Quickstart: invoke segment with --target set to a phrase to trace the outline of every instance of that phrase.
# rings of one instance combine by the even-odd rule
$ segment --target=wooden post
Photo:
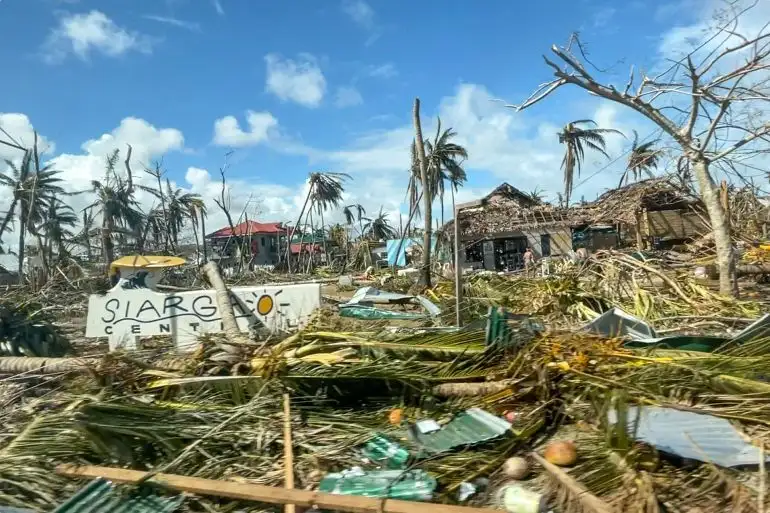
[[[456,309],[456,324],[458,328],[462,326],[461,303],[462,305],[462,270],[460,264],[460,235],[458,213],[459,209],[455,206],[454,213],[454,253],[455,275],[455,289],[456,299],[455,303]]]
[[[642,228],[643,218],[640,212],[635,213],[636,219],[636,232],[637,250],[644,250],[644,241],[642,232]]]
[[[304,508],[316,507],[325,510],[335,510],[356,513],[500,513],[499,509],[479,508],[357,496],[336,495],[327,493],[302,490],[289,490],[282,488],[253,484],[197,478],[181,475],[158,473],[148,481],[175,491],[240,500],[254,501],[272,504],[286,504],[291,503]],[[101,478],[118,483],[134,484],[147,477],[147,472],[108,467],[92,466],[59,465],[56,469],[57,474],[75,478]]]
[[[294,489],[293,451],[292,446],[291,414],[290,407],[290,397],[288,393],[283,393],[284,415],[284,456],[285,478],[285,488],[290,490]],[[295,504],[286,504],[284,509],[285,513],[295,513]]]

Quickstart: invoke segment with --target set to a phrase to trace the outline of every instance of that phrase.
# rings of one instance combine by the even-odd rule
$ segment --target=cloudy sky
[[[322,170],[350,173],[353,178],[346,188],[346,203],[362,203],[370,214],[384,208],[396,225],[398,212],[408,211],[403,203],[412,133],[411,108],[415,95],[422,99],[425,133],[430,133],[437,117],[458,132],[457,141],[468,148],[468,183],[460,193],[460,202],[481,196],[504,180],[525,191],[544,190],[552,197],[562,188],[561,149],[555,132],[568,121],[589,118],[630,135],[635,128],[642,138],[653,138],[656,130],[634,113],[567,87],[531,109],[517,114],[496,100],[519,102],[551,76],[541,57],[555,43],[564,44],[573,31],[580,31],[593,63],[606,70],[605,79],[623,85],[630,63],[649,70],[661,62],[665,53],[696,41],[716,2],[711,0],[656,0],[623,2],[595,0],[409,2],[405,0],[0,0],[0,57],[5,75],[0,84],[0,127],[27,145],[36,129],[47,149],[46,159],[63,173],[69,191],[86,191],[91,180],[103,177],[105,155],[132,144],[135,171],[161,160],[168,177],[180,186],[210,198],[219,194],[219,169],[226,163],[233,211],[268,221],[291,221],[301,207],[307,173]],[[590,155],[573,197],[591,199],[618,181],[631,140],[611,135],[608,140],[612,161]],[[210,200],[210,232],[225,222]],[[79,209],[89,203],[87,193],[71,200]],[[19,156],[0,148],[3,159]],[[7,192],[0,192],[0,203],[7,203]],[[145,208],[151,207],[151,198],[143,197]]]

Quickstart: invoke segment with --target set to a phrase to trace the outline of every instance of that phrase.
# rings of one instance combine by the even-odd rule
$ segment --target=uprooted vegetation
[[[767,402],[770,346],[762,337],[736,346],[726,339],[710,352],[630,347],[625,341],[580,331],[579,325],[614,306],[652,322],[660,331],[725,333],[746,327],[764,308],[756,299],[726,299],[662,259],[608,251],[580,265],[568,264],[546,277],[479,275],[465,281],[464,314],[469,320],[483,318],[491,305],[530,315],[549,329],[541,333],[523,322],[509,321],[507,335],[491,340],[482,320],[459,331],[448,328],[388,328],[381,323],[339,317],[333,307],[323,308],[301,332],[235,345],[222,336],[207,336],[189,357],[172,356],[163,338],[147,339],[142,350],[106,354],[75,339],[69,358],[27,359],[29,366],[1,359],[4,433],[0,439],[0,503],[49,511],[83,484],[55,473],[56,464],[91,464],[280,486],[284,483],[281,393],[291,393],[295,487],[315,490],[324,474],[357,466],[372,470],[383,463],[362,460],[361,447],[378,433],[409,451],[407,468],[424,470],[438,481],[433,501],[456,503],[462,483],[475,483],[479,491],[463,503],[480,506],[496,503],[493,491],[508,481],[501,468],[507,458],[537,453],[552,440],[573,440],[578,450],[578,460],[572,468],[553,468],[530,456],[531,474],[522,484],[548,497],[562,511],[678,511],[761,511],[762,481],[755,467],[730,467],[684,459],[624,434],[634,406],[657,406],[730,420],[755,445],[767,443],[770,415]],[[434,419],[442,426],[468,408],[479,408],[512,421],[511,429],[501,436],[481,441],[466,439],[457,446],[428,455],[409,431],[417,420]],[[36,300],[55,326],[57,317],[71,326],[90,285],[63,282],[44,289]],[[194,496],[183,501],[185,511],[276,511],[256,503]],[[441,281],[423,294],[446,307],[442,315],[453,318],[451,282]],[[63,308],[51,292],[54,286],[79,299]],[[593,503],[575,488],[575,482],[589,490]],[[614,423],[607,421],[610,410],[622,418]],[[13,318],[36,313],[19,309]]]

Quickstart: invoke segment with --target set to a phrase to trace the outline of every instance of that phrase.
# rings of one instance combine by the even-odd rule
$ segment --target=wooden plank
[[[294,488],[293,448],[291,422],[290,397],[288,393],[283,393],[284,417],[284,456],[285,478],[285,488],[290,490]],[[284,509],[285,513],[295,513],[295,504],[286,504]]]
[[[158,473],[148,481],[175,491],[240,500],[253,501],[272,504],[293,504],[304,508],[317,507],[323,510],[338,510],[353,513],[499,513],[500,510],[439,504],[332,494],[295,489],[289,489],[227,481],[222,481],[171,474]],[[58,465],[56,469],[57,474],[77,478],[102,478],[118,483],[136,483],[146,476],[146,472],[109,467],[93,466]]]

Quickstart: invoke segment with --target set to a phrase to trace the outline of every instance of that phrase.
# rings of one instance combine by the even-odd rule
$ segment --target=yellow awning
[[[111,274],[120,268],[133,268],[158,269],[181,266],[185,264],[186,260],[182,258],[173,256],[155,255],[144,256],[138,255],[128,255],[120,258],[112,262],[110,266]]]

